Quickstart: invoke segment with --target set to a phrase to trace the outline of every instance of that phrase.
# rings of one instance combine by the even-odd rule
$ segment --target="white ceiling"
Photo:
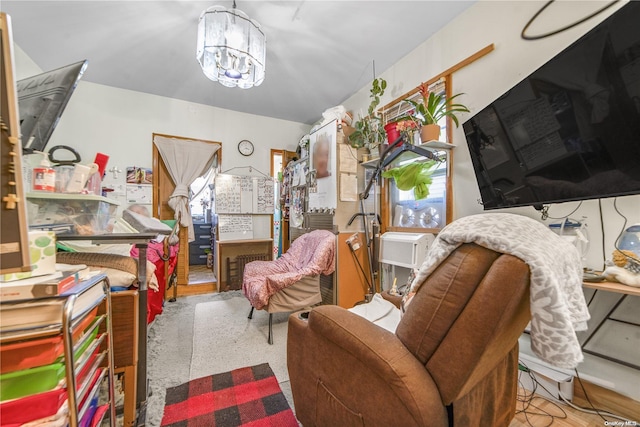
[[[231,8],[232,0],[192,1],[179,0],[97,1],[58,1],[2,0],[1,9],[11,16],[15,43],[45,72],[85,59],[90,61],[82,80],[110,86],[169,97],[227,109],[310,124],[316,122],[327,108],[340,104],[372,80],[374,71],[378,76],[476,1],[330,1],[312,0],[290,1],[236,1],[238,8],[260,23],[267,37],[266,79],[261,86],[249,89],[228,88],[205,78],[195,57],[197,24],[200,13],[209,6],[219,4]]]

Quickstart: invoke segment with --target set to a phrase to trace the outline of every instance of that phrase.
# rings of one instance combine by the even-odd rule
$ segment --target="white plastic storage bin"
[[[105,234],[111,232],[115,221],[117,208],[119,204],[115,201],[101,196],[94,195],[54,193],[46,193],[27,193],[27,215],[30,228],[37,229],[52,230],[59,234],[71,234],[88,235]]]

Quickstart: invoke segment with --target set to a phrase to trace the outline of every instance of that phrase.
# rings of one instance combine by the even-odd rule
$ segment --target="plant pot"
[[[435,140],[439,140],[441,130],[439,125],[435,124],[429,124],[421,126],[420,132],[421,142],[424,143]]]
[[[394,142],[400,137],[400,133],[397,129],[397,123],[395,122],[391,122],[393,123],[389,123],[384,126],[385,131],[387,134],[387,140],[390,144]]]

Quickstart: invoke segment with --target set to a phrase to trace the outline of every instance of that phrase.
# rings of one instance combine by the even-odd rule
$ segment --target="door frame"
[[[152,133],[152,168],[153,170],[152,181],[153,188],[152,193],[152,213],[154,217],[163,220],[174,219],[174,211],[168,205],[168,201],[163,201],[161,194],[165,188],[160,189],[161,179],[168,177],[173,186],[171,192],[175,189],[175,184],[169,175],[163,160],[156,146],[153,142],[156,136],[189,141],[194,141],[219,144],[221,146],[216,153],[218,157],[218,164],[221,164],[223,144],[218,141],[208,140],[156,133]],[[180,242],[180,248],[178,254],[178,259],[176,270],[178,274],[177,281],[177,296],[194,295],[213,292],[217,290],[217,285],[215,281],[191,285],[188,284],[189,268],[189,251],[188,232],[187,228],[180,226],[179,236]]]

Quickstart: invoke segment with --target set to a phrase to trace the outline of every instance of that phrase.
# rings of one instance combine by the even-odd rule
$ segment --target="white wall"
[[[47,150],[57,145],[66,145],[78,150],[84,164],[93,162],[96,152],[101,152],[110,156],[108,169],[115,166],[124,171],[128,165],[152,168],[152,133],[158,133],[191,138],[217,141],[222,143],[222,170],[243,166],[249,166],[269,175],[270,163],[270,149],[284,149],[295,151],[300,138],[309,132],[310,125],[237,112],[179,100],[101,85],[81,80],[69,102],[47,146]],[[17,45],[15,55],[17,80],[42,72]],[[253,142],[255,147],[254,155],[248,157],[242,156],[237,149],[237,143],[244,138]],[[111,173],[107,173],[104,185],[119,188],[126,182],[124,172],[114,179]],[[246,174],[248,170],[240,169],[231,173]],[[84,75],[91,73],[90,63]]]
[[[386,79],[389,88],[382,100],[383,105],[401,96],[421,83],[437,75],[493,42],[495,48],[493,52],[453,74],[453,93],[466,93],[458,99],[470,108],[471,114],[460,117],[463,121],[489,104],[621,6],[623,2],[609,9],[603,14],[573,29],[548,38],[536,41],[525,41],[520,38],[521,30],[533,14],[546,2],[540,1],[488,1],[480,0],[450,24],[379,76]],[[625,221],[614,211],[612,199],[603,199],[602,206],[603,236],[598,200],[587,201],[570,217],[580,219],[585,215],[591,242],[585,266],[602,270],[604,258],[611,256],[614,242]],[[454,131],[453,141],[457,146],[454,150],[453,180],[454,196],[454,218],[484,212],[478,201],[480,196],[462,127]],[[587,356],[588,361],[579,367],[579,372],[592,381],[640,401],[640,371],[598,359]],[[531,34],[540,34],[566,25],[601,7],[609,1],[566,1],[554,3],[531,28]],[[640,223],[640,195],[617,198],[618,209],[629,218],[630,223]],[[369,85],[344,102],[347,109],[356,112],[365,110],[369,102]],[[578,207],[578,202],[551,205],[549,212],[552,217],[563,217]],[[515,208],[506,210],[541,220],[540,213],[531,208]],[[622,341],[640,342],[640,334],[635,333],[630,337],[620,335],[615,339]],[[612,349],[604,348],[605,352],[612,353]],[[604,240],[604,255],[601,247]]]
[[[492,43],[496,47],[491,53],[453,74],[453,93],[466,93],[458,99],[471,109],[471,114],[461,117],[462,122],[489,104],[625,3],[623,2],[609,9],[603,14],[573,29],[548,38],[535,41],[525,41],[520,38],[521,29],[545,1],[485,1],[481,0],[447,26],[378,77],[386,78],[389,87],[382,100],[381,105],[391,101]],[[570,217],[578,219],[585,217],[590,234],[591,243],[585,266],[602,270],[604,258],[611,256],[615,239],[621,230],[624,220],[613,210],[613,199],[603,199],[602,204],[603,220],[605,224],[604,251],[603,256],[598,201],[587,201]],[[454,193],[454,218],[482,212],[482,207],[478,202],[480,195],[462,128],[454,129],[453,141],[457,146],[454,151],[453,177]],[[572,1],[553,4],[531,28],[531,34],[537,34],[566,25],[607,3],[603,1]],[[617,204],[619,210],[629,218],[630,224],[640,223],[640,196],[618,197]],[[368,85],[343,103],[348,109],[356,112],[366,108],[369,102]],[[550,205],[550,217],[563,217],[578,207],[578,202]],[[531,208],[504,209],[540,220],[540,213]]]
[[[310,130],[308,125],[229,111],[207,106],[93,84],[86,82],[80,83],[47,147],[63,144],[77,148],[84,161],[92,161],[96,151],[111,155],[109,167],[115,165],[122,169],[132,165],[151,166],[151,135],[155,132],[187,137],[221,141],[224,145],[222,170],[237,166],[252,166],[268,174],[270,148],[295,149],[299,138]],[[479,111],[538,67],[543,64],[623,4],[617,4],[602,15],[568,31],[543,40],[528,42],[520,39],[520,33],[527,20],[546,2],[540,1],[480,1],[380,76],[388,80],[389,88],[382,100],[382,106],[493,42],[495,50],[483,58],[455,73],[453,77],[454,92],[466,92],[463,102],[474,112]],[[572,218],[586,216],[592,242],[586,265],[600,270],[604,258],[610,256],[615,238],[622,228],[623,220],[614,211],[612,198],[602,200],[602,216],[605,235],[601,234],[598,201],[585,201]],[[454,218],[482,212],[482,208],[477,202],[480,197],[462,128],[454,131]],[[532,28],[532,33],[540,33],[568,24],[609,1],[557,1]],[[640,400],[638,371],[622,369],[623,380],[613,379],[606,386]],[[640,195],[618,198],[618,209],[630,218],[630,223],[640,223]],[[16,53],[16,68],[18,79],[42,72],[17,48]],[[369,85],[343,103],[348,109],[356,112],[367,109]],[[240,139],[251,139],[256,147],[254,155],[249,158],[242,157],[235,148]],[[560,218],[572,211],[579,203],[572,202],[550,206],[550,215]],[[532,208],[518,208],[509,210],[538,219],[541,215]],[[609,366],[595,368],[595,377],[606,370],[610,376]],[[114,183],[109,173],[106,185],[124,183],[124,176]],[[604,255],[601,248],[604,240]]]

